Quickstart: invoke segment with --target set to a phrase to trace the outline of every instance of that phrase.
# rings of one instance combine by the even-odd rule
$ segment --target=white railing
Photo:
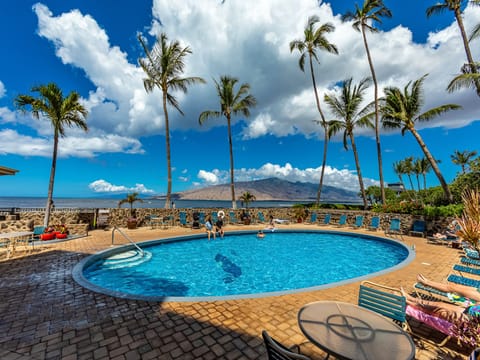
[[[116,226],[114,226],[112,232],[112,245],[114,245],[114,241],[115,231],[117,231],[126,239],[138,249],[142,256],[144,256],[145,255],[144,250],[139,247],[131,238],[120,229]]]

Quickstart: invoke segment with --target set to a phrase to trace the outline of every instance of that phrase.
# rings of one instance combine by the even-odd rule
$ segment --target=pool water
[[[222,239],[209,241],[205,238],[183,241],[160,242],[143,246],[148,255],[145,261],[132,260],[133,262],[112,266],[110,259],[104,259],[97,261],[83,269],[84,278],[95,285],[136,298],[155,297],[222,297],[227,296],[252,297],[259,294],[282,292],[292,292],[357,278],[393,267],[406,260],[410,251],[403,245],[373,237],[355,236],[344,233],[320,232],[270,232],[262,239],[258,239],[255,233],[227,235]]]

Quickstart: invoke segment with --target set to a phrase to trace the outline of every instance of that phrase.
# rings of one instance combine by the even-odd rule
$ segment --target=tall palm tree
[[[248,210],[248,206],[251,202],[256,201],[256,196],[248,191],[245,191],[239,198],[240,201],[244,203],[247,210]]]
[[[408,178],[410,183],[411,189],[413,191],[415,190],[412,178],[412,174],[414,173],[414,160],[413,156],[412,156],[405,158],[403,161],[403,165],[404,171]]]
[[[441,14],[448,10],[453,12],[458,26],[461,34],[468,63],[466,64],[466,68],[468,69],[467,73],[474,74],[478,73],[477,68],[470,49],[469,43],[463,22],[462,11],[462,7],[469,3],[473,5],[480,5],[480,1],[476,0],[471,1],[469,0],[443,0],[442,2],[438,2],[434,5],[427,8],[426,13],[427,17],[434,15]],[[474,83],[477,91],[477,95],[480,96],[480,82],[478,77],[474,76],[470,78]]]
[[[355,12],[349,11],[342,16],[342,20],[345,21],[354,20],[352,25],[354,29],[361,32],[374,86],[375,120],[375,132],[377,152],[381,197],[382,203],[385,203],[385,194],[383,172],[380,137],[380,133],[378,95],[378,84],[375,71],[368,44],[366,35],[366,31],[377,32],[379,30],[373,26],[375,22],[382,24],[381,18],[386,17],[390,18],[392,15],[389,9],[384,5],[382,0],[365,0],[362,9],[355,4]]]
[[[319,206],[322,191],[327,155],[328,143],[329,139],[328,134],[328,125],[322,110],[318,93],[313,65],[313,60],[320,63],[317,53],[317,50],[323,50],[334,54],[338,54],[337,47],[326,39],[325,34],[335,31],[335,27],[329,23],[323,24],[316,28],[316,24],[321,20],[316,16],[310,16],[304,30],[304,38],[301,40],[294,40],[290,42],[290,51],[298,50],[300,54],[299,62],[299,66],[302,72],[304,72],[305,60],[308,55],[309,65],[317,108],[321,118],[321,122],[324,132],[324,146],[322,166],[316,202]]]
[[[422,174],[422,163],[420,158],[415,158],[413,164],[413,172],[415,175],[417,183],[417,188],[419,192],[421,189],[420,181],[420,177]]]
[[[217,92],[220,102],[220,111],[208,110],[201,113],[199,117],[199,122],[201,126],[208,118],[218,118],[224,116],[227,120],[230,157],[230,169],[232,205],[232,209],[237,209],[236,202],[234,184],[234,163],[232,139],[231,128],[231,118],[240,114],[246,117],[250,117],[250,108],[256,106],[256,100],[254,96],[249,94],[250,86],[248,83],[243,83],[237,91],[234,89],[239,79],[225,75],[220,77],[220,81],[214,80]]]
[[[15,103],[17,108],[24,112],[29,108],[34,118],[40,119],[40,115],[50,119],[54,132],[53,141],[53,152],[48,191],[45,215],[44,220],[44,226],[47,227],[49,223],[50,215],[53,205],[53,195],[57,158],[59,137],[66,137],[65,130],[66,127],[78,127],[85,131],[88,130],[86,119],[88,112],[80,102],[80,95],[74,91],[70,92],[67,97],[64,97],[61,89],[54,82],[49,84],[32,87],[31,91],[39,94],[37,98],[29,95],[20,95],[15,98]]]
[[[156,86],[162,91],[163,99],[163,107],[165,123],[166,150],[167,164],[167,191],[165,205],[166,209],[170,208],[171,201],[172,183],[171,157],[170,144],[169,117],[167,104],[174,107],[182,115],[184,115],[177,100],[172,93],[177,90],[187,94],[188,86],[198,83],[205,83],[205,80],[200,77],[182,77],[185,66],[185,57],[192,52],[189,47],[182,48],[179,41],[172,41],[168,43],[167,34],[163,33],[159,36],[151,51],[148,48],[145,39],[139,34],[138,39],[144,50],[146,57],[138,60],[147,77],[144,80],[144,87],[147,93],[152,92]]]
[[[420,164],[419,164],[421,171],[421,172],[423,179],[423,186],[426,191],[427,188],[426,175],[429,173],[432,168],[430,163],[426,157],[422,157],[419,161]],[[437,160],[436,160],[438,164],[441,161]]]
[[[453,202],[453,196],[438,166],[437,162],[433,157],[419,133],[415,127],[416,123],[428,121],[448,111],[461,108],[455,104],[447,104],[432,108],[420,114],[424,101],[422,86],[427,75],[425,75],[413,82],[409,82],[405,87],[403,93],[399,88],[393,87],[384,88],[385,97],[384,104],[381,109],[383,126],[386,128],[401,128],[402,137],[408,130],[413,135],[432,167],[443,189],[446,198],[449,202]]]
[[[454,154],[451,155],[451,159],[454,164],[461,166],[462,170],[462,174],[466,174],[466,168],[468,164],[472,159],[474,157],[477,155],[477,151],[470,151],[466,150],[462,151],[456,150],[455,149]]]
[[[118,202],[118,207],[120,208],[123,204],[128,203],[130,206],[130,216],[133,217],[133,203],[138,201],[143,203],[143,199],[139,198],[139,193],[137,192],[133,192],[135,193],[130,193],[126,195],[126,198],[122,199]]]
[[[374,126],[369,119],[371,115],[369,106],[359,109],[364,99],[364,93],[368,86],[370,81],[368,78],[361,80],[359,84],[352,87],[352,78],[343,81],[340,97],[325,95],[324,99],[327,104],[334,115],[340,119],[329,121],[330,137],[343,129],[343,138],[344,148],[348,151],[348,139],[350,142],[355,160],[360,189],[365,209],[368,207],[367,199],[362,177],[357,148],[355,142],[354,129],[358,127],[368,127],[373,128]]]
[[[398,177],[401,184],[403,185],[404,183],[402,175],[406,174],[405,169],[404,162],[400,160],[401,161],[395,162],[393,164],[393,169],[396,174]]]

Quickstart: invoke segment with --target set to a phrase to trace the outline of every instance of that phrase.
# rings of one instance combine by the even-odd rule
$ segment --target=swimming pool
[[[222,239],[207,241],[205,234],[144,242],[140,244],[148,256],[142,257],[130,246],[108,250],[84,259],[74,269],[74,278],[83,286],[95,291],[123,298],[162,301],[195,301],[269,296],[325,288],[359,280],[402,267],[411,261],[415,254],[406,246],[398,242],[373,236],[331,231],[295,231],[283,230],[267,233],[264,239],[258,239],[255,232],[230,232]]]

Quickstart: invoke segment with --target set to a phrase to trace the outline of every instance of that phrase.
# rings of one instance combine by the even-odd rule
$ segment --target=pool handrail
[[[116,229],[124,238],[125,238],[138,249],[142,256],[146,255],[145,254],[144,250],[139,247],[132,239],[119,228],[116,226],[114,226],[112,230],[112,247],[114,244],[114,234]]]

